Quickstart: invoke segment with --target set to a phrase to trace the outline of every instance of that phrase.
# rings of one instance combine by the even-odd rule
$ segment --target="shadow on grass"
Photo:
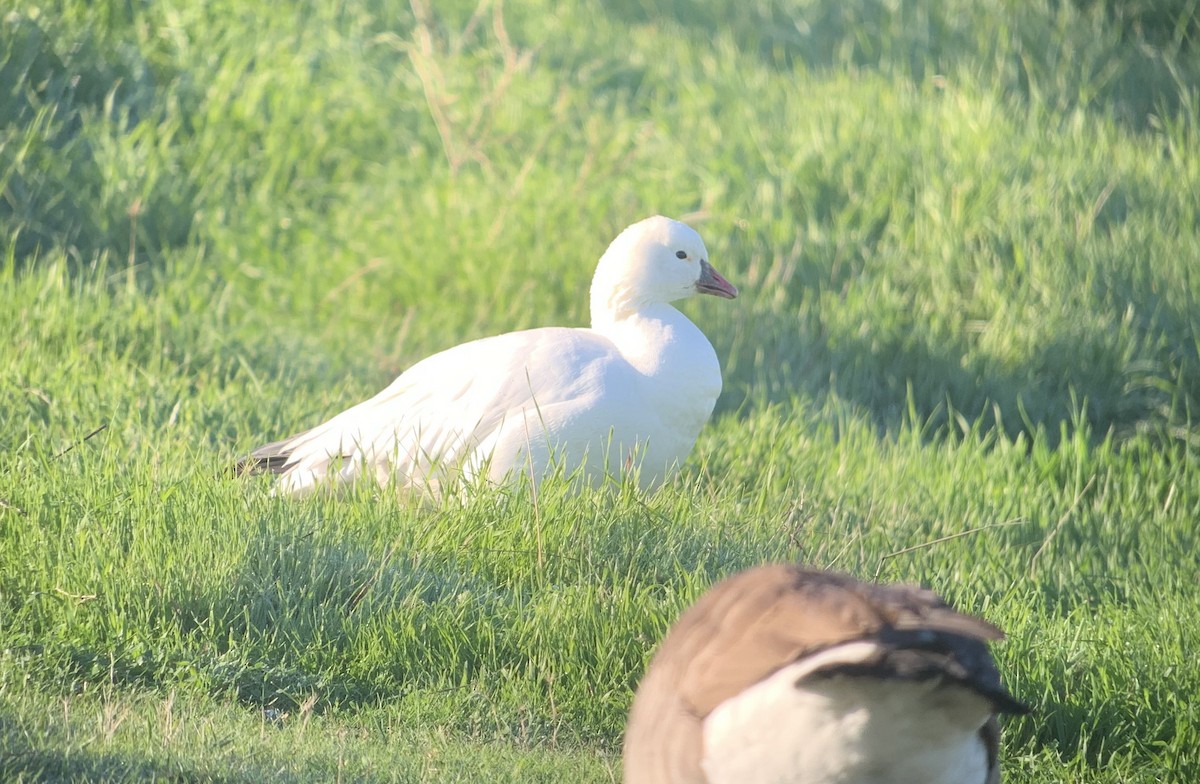
[[[645,649],[658,636],[656,621],[638,608],[677,584],[680,570],[703,584],[765,556],[746,544],[738,529],[620,498],[591,507],[593,499],[538,497],[547,520],[587,520],[533,534],[530,499],[519,490],[490,495],[443,520],[435,514],[409,520],[387,501],[338,506],[389,520],[332,522],[319,504],[276,510],[287,517],[258,526],[237,564],[221,568],[222,578],[140,587],[122,596],[116,612],[155,632],[150,639],[101,630],[88,643],[23,651],[54,683],[164,690],[178,684],[256,710],[319,712],[407,699],[434,699],[471,707],[480,722],[509,720],[552,737],[558,729],[552,710],[541,704],[542,672],[574,672],[579,645],[590,651],[595,638],[606,641],[593,655],[599,683],[621,683],[640,668]],[[594,679],[558,688],[590,695]],[[484,691],[488,698],[477,707],[470,694]],[[584,719],[580,725],[597,736],[603,734]],[[425,532],[437,529],[437,542],[426,541]],[[394,526],[396,539],[378,538]],[[571,706],[590,704],[580,696]],[[590,617],[598,604],[607,609]],[[617,720],[610,710],[602,721]]]
[[[717,29],[730,33],[743,51],[754,52],[769,65],[790,70],[801,64],[813,70],[876,69],[907,74],[916,82],[953,72],[959,67],[992,69],[1006,92],[1067,107],[1083,103],[1086,108],[1101,109],[1137,131],[1149,128],[1154,114],[1173,116],[1186,106],[1188,86],[1200,81],[1200,61],[1192,55],[1200,35],[1200,21],[1193,0],[1074,0],[1067,13],[1055,4],[988,8],[948,3],[899,4],[883,0],[795,2],[764,0],[733,6],[687,2],[661,3],[644,0],[625,0],[607,5],[614,20],[656,25],[664,18],[705,40]]]
[[[971,336],[962,333],[940,337],[920,324],[867,324],[857,333],[830,335],[820,313],[799,293],[795,313],[759,313],[745,326],[756,336],[741,340],[764,357],[753,366],[734,367],[717,411],[727,413],[767,403],[787,403],[799,396],[821,401],[831,395],[860,407],[883,433],[895,432],[908,422],[924,427],[930,436],[960,432],[977,425],[986,430],[999,424],[1011,439],[1022,433],[1044,437],[1053,445],[1083,422],[1097,439],[1143,433],[1167,442],[1188,442],[1192,419],[1200,409],[1200,353],[1195,342],[1195,315],[1167,304],[1153,284],[1138,279],[1133,271],[1114,270],[1099,298],[1107,312],[1128,315],[1117,334],[1071,323],[1059,325],[1060,331],[1040,339],[1035,352],[1019,362],[994,356],[971,344]]]
[[[262,753],[254,753],[254,762],[244,757],[237,758],[237,771],[216,773],[206,766],[190,763],[175,753],[163,759],[147,759],[151,754],[141,756],[125,752],[105,751],[89,748],[90,742],[76,742],[63,737],[62,732],[33,732],[14,716],[0,712],[0,780],[7,782],[117,782],[157,782],[221,784],[258,784],[265,781],[311,781],[315,778],[287,772],[287,767],[279,757],[263,759]]]
[[[0,20],[0,234],[13,240],[16,259],[26,263],[36,258],[41,249],[63,248],[75,268],[80,270],[106,251],[116,258],[154,259],[164,250],[185,243],[191,228],[195,190],[188,177],[157,176],[144,194],[122,201],[104,194],[121,186],[106,168],[94,138],[84,136],[85,123],[100,115],[113,125],[115,133],[127,134],[140,123],[162,114],[162,85],[179,77],[152,65],[131,41],[107,41],[101,28],[73,29],[62,20],[13,13]]]
[[[69,781],[110,782],[156,781],[177,782],[204,781],[208,782],[261,781],[266,779],[241,778],[235,779],[190,775],[180,770],[178,764],[169,766],[171,770],[125,754],[94,752],[63,749],[18,749],[15,743],[8,742],[1,748],[0,777],[5,781],[61,783]]]
[[[1037,685],[1045,689],[1045,695],[1036,700],[1037,709],[1033,715],[1009,722],[1009,743],[1017,746],[1052,749],[1063,764],[1084,760],[1089,769],[1102,769],[1120,759],[1124,750],[1136,747],[1155,750],[1179,748],[1181,739],[1188,737],[1188,728],[1177,725],[1172,716],[1176,711],[1186,712],[1184,701],[1171,694],[1159,694],[1158,710],[1153,712],[1133,706],[1127,696],[1098,700],[1092,697],[1105,692],[1094,676],[1087,677],[1076,669],[1080,663],[1055,661],[1049,681]],[[1151,769],[1171,756],[1157,752],[1158,760],[1143,759],[1142,764]],[[1195,779],[1189,775],[1176,775],[1164,780],[1191,781]],[[1104,667],[1104,662],[1090,662],[1085,666]]]

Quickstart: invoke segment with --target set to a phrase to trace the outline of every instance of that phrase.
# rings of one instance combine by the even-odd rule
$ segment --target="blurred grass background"
[[[21,2],[0,18],[0,630],[0,769],[9,780],[612,780],[629,692],[657,638],[681,608],[720,575],[766,559],[801,560],[878,578],[921,581],[1011,631],[999,654],[1006,677],[1039,713],[1010,724],[1006,753],[1012,781],[1190,781],[1200,775],[1197,651],[1200,351],[1200,107],[1198,2],[849,2],[649,3],[145,2]],[[624,488],[582,497],[518,487],[452,509],[424,510],[364,489],[345,500],[280,501],[224,473],[250,447],[311,425],[380,388],[413,360],[467,339],[540,324],[586,324],[586,290],[596,258],[624,225],[654,212],[685,218],[704,234],[715,265],[743,290],[738,301],[685,304],[718,349],[727,383],[717,414],[680,479],[648,500]]]

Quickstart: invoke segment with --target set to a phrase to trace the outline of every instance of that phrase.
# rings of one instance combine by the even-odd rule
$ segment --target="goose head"
[[[739,292],[708,262],[708,252],[700,235],[686,224],[661,216],[653,216],[629,226],[610,245],[600,260],[591,287],[592,322],[621,318],[651,306],[673,302],[697,294],[709,294],[729,299],[735,298]]]

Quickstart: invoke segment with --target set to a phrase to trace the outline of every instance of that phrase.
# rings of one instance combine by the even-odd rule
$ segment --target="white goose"
[[[1004,637],[1000,630],[982,619],[957,612],[929,591],[907,586],[866,584],[846,575],[779,565],[748,570],[717,585],[679,618],[654,656],[633,701],[624,744],[625,784],[999,784],[999,713],[1023,713],[1028,710],[1005,690],[986,643]]]
[[[509,333],[461,344],[417,362],[380,393],[311,429],[255,450],[239,467],[243,472],[280,474],[278,489],[298,495],[322,486],[343,484],[364,476],[437,495],[449,479],[485,477],[498,482],[521,470],[536,480],[557,463],[570,473],[580,466],[592,484],[621,471],[634,472],[641,487],[649,490],[668,478],[687,457],[722,388],[720,366],[711,344],[697,327],[669,303],[699,293],[734,299],[738,291],[712,267],[700,235],[683,223],[657,215],[629,226],[614,240],[600,259],[591,285],[591,328],[549,327]]]

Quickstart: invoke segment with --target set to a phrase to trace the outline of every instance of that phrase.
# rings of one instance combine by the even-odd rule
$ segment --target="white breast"
[[[972,691],[934,681],[915,682],[840,676],[795,683],[811,670],[811,664],[802,662],[788,666],[719,705],[706,719],[703,729],[703,769],[712,784],[984,784],[989,763],[979,733],[992,707]]]

